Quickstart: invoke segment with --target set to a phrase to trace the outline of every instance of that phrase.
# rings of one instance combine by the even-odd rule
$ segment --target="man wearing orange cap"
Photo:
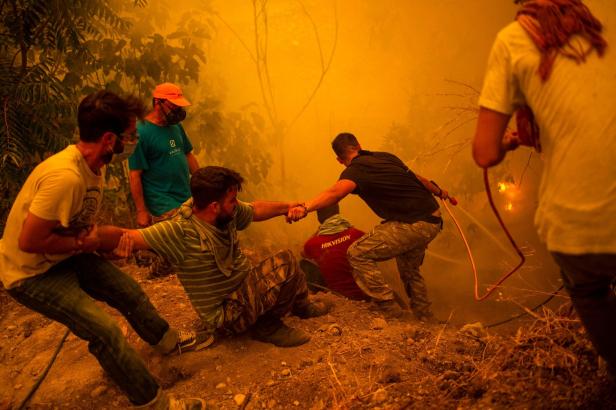
[[[131,193],[137,209],[137,224],[141,227],[146,227],[152,223],[167,219],[172,216],[180,205],[190,197],[190,175],[199,167],[198,162],[192,151],[193,147],[181,124],[186,117],[185,107],[192,105],[184,96],[180,87],[171,83],[163,83],[156,86],[153,93],[153,110],[137,125],[139,141],[129,161]],[[159,276],[169,273],[171,266],[161,258],[155,257],[150,263],[150,275]]]

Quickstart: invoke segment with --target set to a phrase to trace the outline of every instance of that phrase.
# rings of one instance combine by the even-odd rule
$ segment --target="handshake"
[[[298,221],[306,217],[308,213],[308,210],[305,203],[294,202],[290,204],[286,217],[286,222],[290,224]]]

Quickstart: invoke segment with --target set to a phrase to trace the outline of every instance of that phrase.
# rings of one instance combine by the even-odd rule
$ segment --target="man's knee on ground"
[[[274,255],[274,258],[278,267],[282,267],[288,278],[297,275],[300,271],[298,261],[290,250],[286,249],[278,252]]]
[[[281,260],[283,264],[292,264],[290,265],[297,263],[296,259],[291,250],[287,249],[277,252],[274,256],[277,258]]]

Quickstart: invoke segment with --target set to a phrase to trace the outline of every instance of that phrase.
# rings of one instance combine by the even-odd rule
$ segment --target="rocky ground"
[[[616,388],[610,384],[579,323],[566,308],[561,312],[545,311],[510,335],[500,335],[489,332],[480,325],[463,326],[422,324],[409,317],[386,319],[368,303],[351,301],[321,292],[319,297],[334,303],[334,310],[326,316],[306,320],[290,317],[285,321],[310,333],[313,339],[304,346],[284,349],[252,340],[247,336],[219,340],[206,350],[162,358],[139,338],[123,319],[116,315],[123,331],[166,390],[180,397],[194,396],[203,397],[213,409],[284,409],[523,408],[616,408]],[[64,332],[64,327],[17,305],[3,291],[0,295],[0,409],[17,408],[47,364]],[[128,408],[129,403],[88,352],[86,343],[70,334],[50,372],[28,406],[37,409],[105,409]],[[164,317],[175,327],[190,329],[197,319],[175,276],[150,281],[139,268],[130,265],[123,267],[138,279]]]

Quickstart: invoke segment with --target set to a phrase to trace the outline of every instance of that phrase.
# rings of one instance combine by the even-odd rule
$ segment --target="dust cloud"
[[[246,187],[252,198],[276,200],[307,200],[336,181],[342,170],[329,146],[338,132],[354,132],[365,149],[390,151],[401,157],[416,172],[438,182],[460,200],[460,209],[453,209],[471,243],[479,269],[480,292],[518,261],[487,205],[480,170],[471,162],[470,143],[475,123],[476,103],[489,51],[497,31],[514,19],[514,1],[472,0],[446,0],[434,2],[391,0],[377,2],[370,0],[273,0],[267,1],[215,0],[208,2],[182,2],[176,8],[207,7],[213,29],[206,47],[207,59],[199,83],[185,85],[185,93],[195,101],[212,94],[221,101],[222,110],[256,109],[264,119],[263,142],[257,149],[272,154],[272,163],[264,185],[252,186],[249,180]],[[487,302],[473,302],[473,277],[464,249],[450,216],[445,215],[445,229],[431,245],[422,270],[437,314],[443,319],[451,318],[452,322],[501,319],[520,311],[519,305],[534,306],[560,285],[556,268],[536,236],[532,223],[541,164],[538,155],[521,148],[491,174],[494,195],[509,227],[528,257],[527,265]],[[269,251],[288,247],[299,253],[302,243],[318,226],[313,213],[305,221],[289,226],[280,218],[260,224],[247,234],[247,243],[258,243]],[[341,211],[357,228],[367,231],[380,220],[356,197],[348,197],[341,202]],[[395,263],[385,263],[384,269],[398,290],[404,292],[396,280]],[[190,132],[192,140],[208,139],[208,134]],[[200,152],[201,164],[209,164],[208,152]],[[509,189],[499,193],[497,182],[505,183]]]

